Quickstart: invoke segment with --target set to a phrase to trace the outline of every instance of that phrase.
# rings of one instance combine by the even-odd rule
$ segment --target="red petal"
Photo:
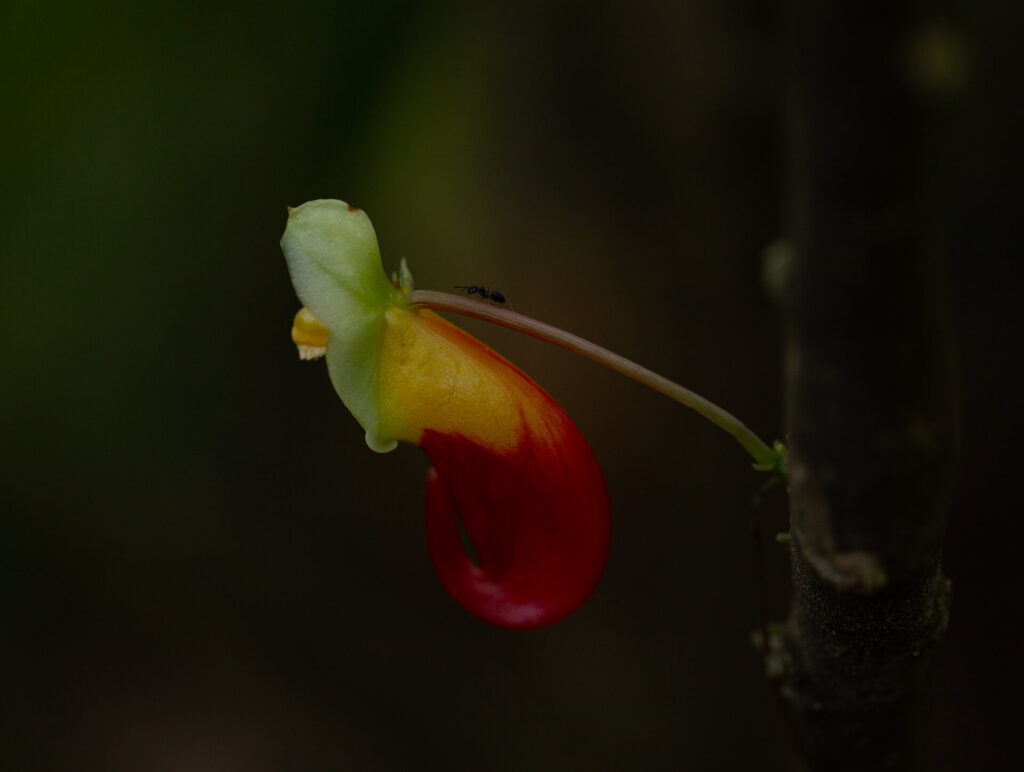
[[[494,625],[522,629],[540,628],[559,621],[580,607],[596,586],[606,562],[610,531],[609,504],[602,474],[582,435],[560,408],[544,394],[550,405],[543,439],[529,434],[511,454],[499,454],[461,437],[426,430],[420,442],[436,466],[428,473],[425,517],[428,547],[434,567],[447,591],[467,610]],[[464,553],[458,525],[459,518],[480,561],[476,566]]]

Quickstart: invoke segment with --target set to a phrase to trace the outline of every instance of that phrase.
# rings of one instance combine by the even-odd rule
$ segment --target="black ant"
[[[506,298],[502,292],[495,290],[489,290],[485,287],[476,285],[464,286],[456,285],[455,289],[465,290],[467,295],[479,294],[482,298],[491,300],[497,303],[506,303]]]

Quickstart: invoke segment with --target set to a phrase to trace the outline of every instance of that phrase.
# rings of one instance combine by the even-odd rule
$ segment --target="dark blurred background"
[[[340,197],[370,212],[389,270],[407,255],[420,288],[479,283],[503,289],[518,310],[565,327],[640,361],[725,405],[769,440],[782,434],[779,314],[762,285],[761,251],[787,229],[784,7],[751,0],[608,3],[267,2],[205,4],[4,2],[0,7],[0,433],[0,767],[20,770],[791,769],[786,727],[751,640],[764,601],[773,619],[787,613],[787,555],[768,538],[762,579],[750,526],[757,513],[768,535],[786,529],[785,498],[777,491],[751,507],[760,480],[737,445],[697,416],[621,377],[547,345],[469,321],[460,322],[530,372],[576,419],[604,468],[613,505],[614,535],[608,571],[592,600],[564,624],[521,635],[487,627],[457,608],[432,574],[421,528],[426,456],[411,446],[379,457],[335,396],[321,363],[299,363],[288,334],[297,303],[278,246],[288,204]],[[1022,48],[1020,3],[950,1],[936,5],[935,19],[959,60],[954,92],[937,109],[933,167],[962,354],[963,447],[944,564],[954,586],[952,625],[932,659],[929,699],[938,770],[1005,769],[1019,762],[1022,525],[1019,502],[1021,424],[1018,329]]]

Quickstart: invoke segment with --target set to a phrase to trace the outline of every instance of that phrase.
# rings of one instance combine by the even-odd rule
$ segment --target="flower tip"
[[[375,430],[368,430],[365,435],[365,440],[367,445],[372,451],[383,454],[391,452],[396,448],[398,444],[397,440],[392,439],[386,440],[381,439],[378,432]]]

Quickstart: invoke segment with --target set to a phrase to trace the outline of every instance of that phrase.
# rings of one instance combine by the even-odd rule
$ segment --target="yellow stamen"
[[[321,325],[308,309],[304,307],[297,312],[294,318],[292,330],[292,340],[296,344],[300,358],[304,360],[316,359],[325,355],[329,332],[326,328]]]

